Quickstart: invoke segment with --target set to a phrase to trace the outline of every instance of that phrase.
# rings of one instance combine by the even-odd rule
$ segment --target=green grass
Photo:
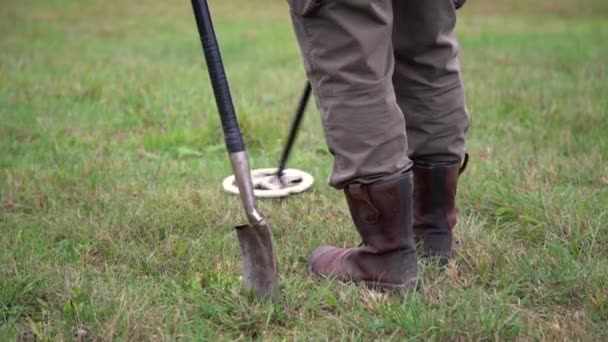
[[[311,280],[305,269],[305,255],[322,242],[348,246],[358,242],[341,195],[324,184],[331,166],[317,113],[310,109],[290,164],[311,172],[319,181],[309,193],[285,200],[261,201],[260,206],[273,225],[281,272],[281,298],[276,304],[258,303],[241,291],[239,251],[233,225],[245,221],[237,199],[221,193],[220,182],[230,171],[189,3],[152,0],[141,2],[44,0],[0,1],[0,339],[71,340],[78,329],[85,329],[87,339],[170,340],[174,339],[369,340],[375,339],[494,340],[602,340],[608,338],[608,34],[606,1],[471,1],[460,14],[459,33],[463,47],[462,64],[473,121],[468,143],[472,161],[459,187],[458,255],[445,272],[431,265],[422,265],[424,285],[420,292],[401,296],[378,295],[352,286]],[[211,2],[238,113],[254,167],[272,167],[278,159],[303,82],[303,72],[284,1],[252,2],[241,0]]]

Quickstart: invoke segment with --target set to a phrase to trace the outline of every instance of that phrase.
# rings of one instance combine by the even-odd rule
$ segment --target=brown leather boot
[[[415,162],[413,169],[414,177],[414,223],[413,227],[416,243],[420,248],[422,257],[437,258],[441,264],[446,264],[453,255],[453,236],[452,231],[457,222],[457,213],[455,202],[459,174],[463,172],[467,162],[468,157],[461,168],[460,162],[446,163],[437,163]]]
[[[412,172],[408,171],[396,178],[371,184],[352,184],[345,188],[345,194],[354,223],[363,241],[357,248],[340,248],[325,246],[317,248],[309,257],[309,269],[313,274],[323,277],[334,277],[339,280],[362,282],[373,289],[384,290],[396,290],[409,288],[417,283],[418,267],[412,228],[412,209],[413,179]]]

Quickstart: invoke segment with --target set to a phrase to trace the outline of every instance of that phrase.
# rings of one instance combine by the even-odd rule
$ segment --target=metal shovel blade
[[[251,225],[243,225],[235,227],[240,245],[243,274],[244,287],[248,290],[252,291],[258,298],[265,299],[269,299],[273,297],[276,292],[278,277],[278,272],[277,261],[273,249],[273,245],[271,229],[266,220],[262,219],[259,223]]]

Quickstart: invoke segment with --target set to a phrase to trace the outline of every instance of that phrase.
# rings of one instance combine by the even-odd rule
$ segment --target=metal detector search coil
[[[257,169],[250,172],[254,190],[254,196],[260,198],[278,198],[301,193],[309,189],[314,184],[314,178],[309,174],[303,171],[295,169],[285,169],[280,181],[277,175],[277,168],[268,168],[264,169]],[[224,178],[223,187],[226,192],[234,194],[239,194],[239,190],[236,184],[234,175]]]

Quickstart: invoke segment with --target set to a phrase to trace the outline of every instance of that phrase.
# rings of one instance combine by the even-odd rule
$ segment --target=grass
[[[310,171],[318,181],[313,190],[300,197],[259,203],[273,225],[281,272],[281,300],[274,304],[256,302],[241,291],[239,252],[233,226],[245,220],[237,200],[221,192],[220,181],[230,173],[215,108],[188,2],[123,2],[59,0],[38,1],[0,2],[0,307],[0,340],[72,340],[80,328],[78,339],[101,340],[227,340],[231,339],[308,340],[393,340],[416,339],[451,340],[600,340],[608,338],[608,55],[607,7],[605,1],[555,1],[472,2],[460,13],[459,34],[463,48],[462,62],[473,123],[468,143],[472,161],[460,182],[459,195],[458,255],[445,271],[423,263],[424,285],[420,292],[398,297],[376,294],[352,286],[311,280],[305,269],[305,254],[321,243],[348,245],[357,243],[341,194],[324,185],[331,165],[316,112],[310,108],[290,165]],[[303,83],[303,71],[284,2],[267,0],[262,7],[243,0],[211,2],[237,109],[254,168],[275,166]]]

